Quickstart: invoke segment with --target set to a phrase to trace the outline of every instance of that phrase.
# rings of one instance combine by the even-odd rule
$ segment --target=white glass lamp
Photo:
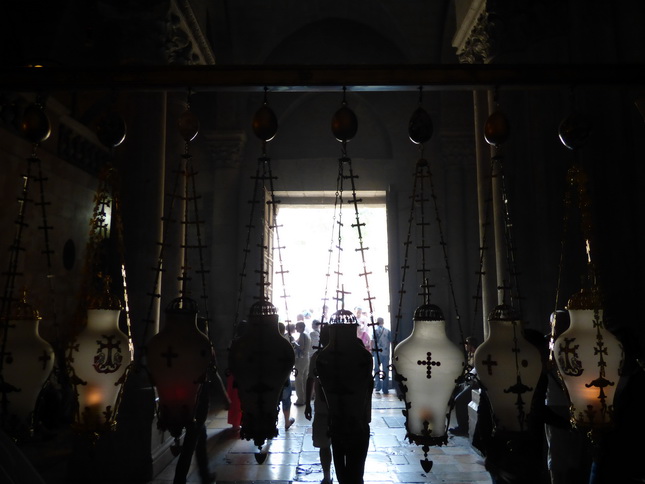
[[[492,408],[496,431],[519,432],[526,431],[534,393],[543,369],[542,357],[537,347],[523,336],[523,324],[516,310],[509,305],[499,305],[488,315],[490,330],[488,338],[477,349],[474,356],[477,375],[487,394]]]
[[[87,312],[87,327],[78,335],[75,347],[76,351],[71,362],[77,381],[76,389],[78,396],[78,413],[77,424],[82,431],[98,433],[104,430],[113,430],[116,424],[117,399],[123,383],[126,371],[132,359],[130,352],[128,337],[119,329],[118,323],[122,306],[120,300],[109,292],[109,278],[105,277],[103,293],[90,299]]]
[[[465,357],[463,351],[447,337],[445,316],[437,305],[425,304],[416,309],[414,316],[414,325],[411,335],[396,346],[393,355],[393,363],[406,405],[405,410],[407,437],[410,442],[423,446],[426,458],[422,465],[426,466],[428,446],[446,444],[449,409],[449,401],[456,385],[456,381],[463,372]]]
[[[6,344],[2,371],[3,375],[6,404],[4,408],[3,423],[15,435],[20,435],[33,429],[33,415],[39,395],[53,368],[54,362],[54,353],[50,344],[40,337],[38,330],[41,318],[37,310],[32,307],[27,301],[26,291],[23,291],[22,299],[13,308],[8,323]]]
[[[560,374],[565,384],[570,398],[572,424],[576,427],[590,432],[592,437],[597,432],[609,428],[613,425],[613,401],[623,360],[623,347],[616,337],[605,328],[599,291],[595,288],[582,290],[570,298],[567,306],[570,316],[570,327],[555,340],[554,352]]]

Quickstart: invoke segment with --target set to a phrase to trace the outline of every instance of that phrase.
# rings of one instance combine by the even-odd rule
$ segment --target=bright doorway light
[[[328,317],[336,310],[336,282],[338,233],[335,225],[333,205],[280,204],[277,216],[278,233],[284,270],[287,299],[287,309],[283,298],[284,288],[276,253],[274,254],[273,303],[278,309],[281,321],[288,319],[295,322],[297,314],[306,311],[312,312],[312,319],[322,319],[323,298],[327,297]],[[390,328],[389,313],[388,253],[386,208],[384,204],[360,204],[359,209],[360,222],[365,224],[361,229],[366,262],[370,295],[374,298],[372,302],[374,320],[383,316],[386,327]],[[344,308],[353,311],[358,306],[368,313],[367,289],[363,272],[363,264],[360,254],[356,249],[360,247],[357,229],[351,226],[355,221],[355,215],[344,213],[341,244],[343,248],[341,259],[344,289],[351,293],[346,296]],[[330,267],[330,247],[333,251]],[[274,240],[274,247],[278,247],[278,242]]]

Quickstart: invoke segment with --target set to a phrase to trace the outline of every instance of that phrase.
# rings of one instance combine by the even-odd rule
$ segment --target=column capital
[[[493,44],[492,46],[493,39],[488,19],[487,4],[486,0],[471,0],[467,6],[465,0],[457,3],[461,8],[457,8],[457,28],[452,43],[456,50],[460,63],[473,64],[487,64],[492,56]]]
[[[212,49],[200,26],[196,16],[188,0],[171,0],[167,16],[167,30],[165,42],[165,55],[169,64],[180,65],[215,65],[215,57]]]

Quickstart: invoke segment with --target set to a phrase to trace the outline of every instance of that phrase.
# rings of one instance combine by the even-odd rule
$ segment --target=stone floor
[[[448,445],[431,448],[428,458],[434,463],[430,472],[425,473],[419,462],[424,456],[420,448],[405,441],[404,418],[401,411],[404,405],[392,392],[389,395],[375,394],[373,399],[370,447],[367,459],[364,478],[366,484],[402,483],[489,484],[491,480],[483,465],[483,459],[470,445],[467,437],[450,437]],[[322,474],[317,449],[312,446],[311,424],[304,416],[304,407],[292,406],[292,415],[296,423],[287,431],[280,430],[280,436],[266,443],[262,451],[269,453],[263,464],[258,464],[255,457],[258,450],[253,443],[239,438],[239,434],[227,422],[227,415],[225,411],[212,412],[208,425],[208,452],[211,469],[217,474],[217,484],[250,483],[278,483],[321,482]],[[174,472],[174,461],[149,483],[150,484],[172,484]],[[199,483],[199,477],[193,465],[188,476],[188,482]],[[283,429],[284,425],[281,414],[278,428]]]

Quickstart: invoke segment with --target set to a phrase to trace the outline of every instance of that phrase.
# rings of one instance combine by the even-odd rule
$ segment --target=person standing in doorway
[[[306,326],[303,320],[296,323],[296,331],[297,335],[295,340],[296,350],[295,366],[296,370],[295,381],[296,399],[295,406],[303,406],[306,402],[306,384],[309,368],[309,363],[311,355],[311,341],[309,335],[305,332]]]
[[[389,393],[389,376],[390,354],[390,346],[392,342],[392,336],[391,331],[384,326],[384,319],[380,317],[376,321],[377,325],[374,331],[375,335],[372,345],[372,349],[374,361],[375,384],[374,388],[376,393],[383,392],[384,395]]]
[[[312,331],[309,333],[311,345],[311,352],[312,354],[319,349],[320,341],[320,334],[321,324],[319,320],[314,319],[312,322]],[[311,363],[310,366],[311,369]]]
[[[357,323],[357,338],[361,340],[367,350],[371,352],[372,346],[371,337],[369,332],[369,318],[367,314],[359,307],[355,308]]]
[[[291,382],[291,372],[284,385],[280,400],[281,405],[284,418],[284,427],[286,432],[292,426],[296,419],[290,416],[291,406],[291,398],[293,390],[293,386]],[[281,321],[278,324],[280,334],[293,345],[291,335],[286,332],[286,327]]]

